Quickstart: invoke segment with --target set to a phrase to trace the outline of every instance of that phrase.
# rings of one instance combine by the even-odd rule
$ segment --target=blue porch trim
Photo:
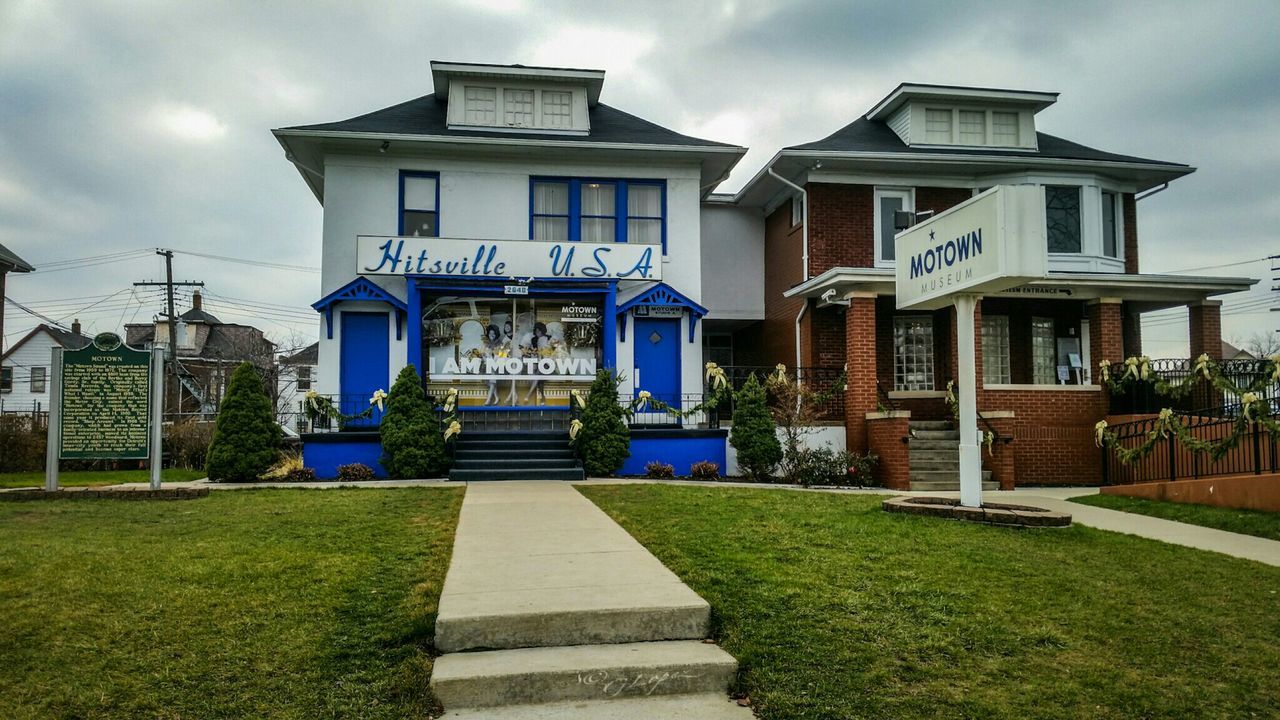
[[[364,276],[360,276],[314,303],[310,306],[318,312],[325,313],[327,339],[333,339],[333,314],[334,306],[342,302],[361,301],[384,302],[392,306],[396,313],[396,339],[401,341],[403,324],[408,313],[408,305]]]
[[[620,340],[625,342],[626,330],[626,316],[631,309],[637,307],[677,307],[689,310],[689,324],[688,343],[694,342],[696,322],[708,313],[707,309],[665,283],[660,281],[654,286],[622,304],[617,306],[616,313]]]

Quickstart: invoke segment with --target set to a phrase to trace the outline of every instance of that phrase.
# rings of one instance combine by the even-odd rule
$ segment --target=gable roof
[[[211,324],[221,324],[221,321],[215,316],[207,312],[202,309],[194,307],[179,315],[177,319],[187,322],[201,322]]]
[[[0,244],[0,271],[13,272],[32,272],[35,268],[23,260],[2,244]]]
[[[74,333],[68,330],[47,324],[41,324],[36,326],[1,355],[0,359],[7,358],[29,341],[42,332],[46,333],[57,343],[65,349],[74,350],[82,349],[92,343],[92,338],[81,334]]]
[[[284,365],[318,365],[318,347],[319,343],[315,342],[292,355],[280,357],[280,363]]]

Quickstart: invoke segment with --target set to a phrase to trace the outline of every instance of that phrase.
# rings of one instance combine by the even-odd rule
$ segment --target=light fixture
[[[379,149],[379,153],[386,153],[390,146],[389,141],[383,141]]]

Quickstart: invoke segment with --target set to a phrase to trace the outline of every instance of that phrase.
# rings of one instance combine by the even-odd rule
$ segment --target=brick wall
[[[1088,305],[1090,324],[1090,334],[1091,358],[1096,368],[1097,364],[1104,360],[1114,363],[1119,362],[1125,357],[1122,338],[1122,324],[1121,305],[1117,303],[1094,302]]]
[[[910,490],[908,444],[902,440],[908,435],[911,415],[908,411],[895,413],[877,414],[865,420],[868,450],[878,458],[873,470],[873,476],[880,485],[893,490]]]
[[[805,300],[797,298],[784,298],[782,293],[803,281],[803,239],[802,226],[791,227],[790,222],[790,204],[784,203],[768,216],[765,223],[765,317],[762,330],[764,364],[784,363],[789,366],[795,365],[795,318]]]
[[[1221,340],[1220,301],[1207,301],[1189,306],[1189,345],[1191,358],[1196,358],[1205,352],[1213,359],[1221,359],[1222,351]]]
[[[804,332],[802,353],[805,367],[842,367],[846,362],[846,333],[845,308],[838,305],[819,309],[812,308],[807,315],[808,325]]]
[[[810,275],[815,277],[834,267],[871,267],[874,259],[874,222],[873,187],[868,185],[809,183],[806,187],[810,205]]]
[[[1139,270],[1138,241],[1136,213],[1136,204],[1135,195],[1131,193],[1125,193],[1122,199],[1124,234],[1125,272],[1129,274],[1137,274]]]
[[[915,206],[917,212],[932,210],[936,214],[948,209],[973,197],[973,190],[965,188],[939,188],[921,187],[915,189]]]
[[[1015,478],[1018,485],[1066,485],[1099,484],[1101,480],[1101,455],[1094,443],[1094,424],[1105,417],[1108,409],[1106,395],[1103,391],[1053,390],[986,390],[979,394],[979,411],[1013,410],[1015,415],[1012,423],[1014,439],[1012,445]]]
[[[848,369],[845,398],[847,447],[850,452],[864,453],[867,448],[867,428],[864,420],[866,413],[877,410],[875,332],[875,297],[852,297],[845,315],[846,325],[846,345],[848,352]]]
[[[1122,308],[1122,341],[1125,357],[1143,355],[1140,316],[1132,303],[1123,303]]]

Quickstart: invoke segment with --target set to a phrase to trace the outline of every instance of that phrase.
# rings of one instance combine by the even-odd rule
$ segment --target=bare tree
[[[1267,359],[1280,353],[1280,333],[1272,332],[1255,332],[1245,340],[1234,339],[1232,343],[1239,348],[1248,352],[1258,359]]]

